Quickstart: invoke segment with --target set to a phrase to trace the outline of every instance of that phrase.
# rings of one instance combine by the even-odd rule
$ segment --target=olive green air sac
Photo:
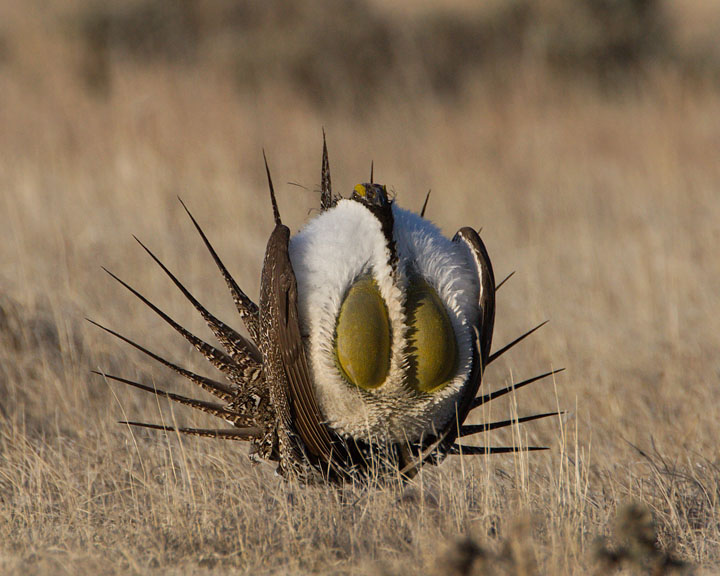
[[[337,362],[345,378],[350,382],[363,389],[374,389],[383,384],[388,374],[391,350],[389,320],[386,306],[374,279],[368,275],[358,279],[349,290],[341,306],[336,328],[335,350]]]
[[[456,339],[450,319],[443,304],[434,289],[424,279],[416,278],[412,283],[408,292],[407,310],[408,314],[410,354],[410,383],[418,392],[428,393],[438,390],[450,381],[457,367],[458,355]]]

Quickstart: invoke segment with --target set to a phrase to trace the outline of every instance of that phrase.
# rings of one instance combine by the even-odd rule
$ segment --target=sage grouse
[[[97,325],[214,395],[218,401],[196,400],[118,376],[97,372],[105,377],[204,411],[233,426],[216,429],[177,428],[133,421],[126,424],[198,436],[249,441],[253,457],[278,462],[278,473],[308,481],[341,481],[383,472],[411,477],[423,462],[438,463],[447,455],[492,453],[544,449],[532,446],[483,447],[458,445],[457,438],[558,414],[554,412],[503,421],[469,425],[463,424],[472,410],[493,399],[560,371],[555,370],[478,397],[483,371],[488,364],[543,325],[538,326],[491,354],[497,284],[485,245],[474,228],[464,227],[450,240],[420,214],[400,208],[383,185],[372,182],[357,185],[347,199],[332,192],[327,147],[323,141],[320,213],[293,237],[281,220],[268,167],[265,162],[275,225],[266,247],[258,305],[239,288],[194,217],[183,205],[228,286],[249,339],[211,314],[145,245],[141,245],[203,317],[223,349],[213,346],[190,333],[123,280],[107,272],[191,343],[225,378],[225,382],[192,373],[113,330]]]

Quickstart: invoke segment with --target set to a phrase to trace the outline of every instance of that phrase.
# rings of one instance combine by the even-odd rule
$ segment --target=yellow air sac
[[[411,383],[418,391],[426,393],[434,391],[444,386],[452,377],[457,365],[457,347],[455,335],[449,318],[444,306],[434,289],[422,279],[415,279],[408,292],[408,312],[410,353],[415,370],[410,379]]]
[[[359,387],[365,389],[377,388],[385,381],[389,369],[390,355],[390,329],[387,309],[375,281],[369,276],[363,276],[357,280],[349,290],[342,304],[336,328],[336,340],[335,345],[337,362],[347,380]]]

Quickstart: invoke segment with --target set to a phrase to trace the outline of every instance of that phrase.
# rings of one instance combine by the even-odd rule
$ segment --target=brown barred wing
[[[297,284],[288,253],[289,229],[278,223],[268,243],[262,279],[260,312],[263,335],[260,346],[265,358],[266,377],[271,387],[271,399],[278,414],[281,426],[287,427],[288,436],[297,435],[303,444],[294,448],[304,449],[311,462],[322,465],[329,463],[335,450],[330,432],[322,422],[322,418],[314,393],[309,368],[300,333],[297,300]],[[283,431],[279,431],[282,443]]]

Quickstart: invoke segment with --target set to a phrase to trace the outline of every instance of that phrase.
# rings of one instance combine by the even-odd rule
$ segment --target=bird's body
[[[194,400],[116,376],[107,377],[197,408],[231,423],[235,428],[212,430],[178,429],[184,433],[252,441],[252,454],[279,463],[279,472],[307,479],[339,479],[365,474],[376,465],[378,453],[392,462],[380,465],[410,476],[425,461],[440,461],[446,454],[516,450],[463,447],[454,442],[459,437],[513,423],[503,422],[471,427],[462,425],[471,410],[486,401],[510,391],[511,387],[476,398],[485,366],[498,354],[490,355],[495,309],[495,281],[488,254],[478,234],[471,228],[462,228],[451,241],[421,215],[400,208],[388,197],[385,187],[374,183],[357,185],[349,199],[332,195],[327,149],[323,148],[321,212],[293,237],[281,220],[268,170],[275,225],[267,246],[262,274],[259,306],[252,302],[236,284],[194,218],[190,216],[227,283],[250,338],[245,338],[209,313],[157,258],[145,248],[204,317],[223,349],[205,343],[181,327],[131,287],[117,279],[186,338],[229,380],[226,384],[187,371],[114,332],[107,330],[214,394],[221,402]],[[168,430],[166,426],[131,424]]]
[[[342,435],[365,440],[386,437],[397,443],[406,440],[416,442],[428,431],[442,429],[453,416],[455,401],[467,385],[472,365],[472,329],[478,317],[479,273],[466,246],[446,239],[430,222],[392,204],[393,228],[397,259],[394,267],[390,263],[390,252],[378,220],[361,202],[345,199],[314,219],[290,241],[290,254],[298,285],[300,326],[313,373],[314,392],[327,423]],[[377,287],[389,321],[391,337],[387,377],[376,386],[364,388],[349,382],[338,369],[335,348],[336,328],[345,296],[357,280],[369,275]],[[419,339],[409,321],[413,311],[409,293],[422,283],[438,297],[449,320],[448,330],[432,335],[442,345],[444,340],[453,339],[457,358],[451,359],[451,374],[428,392],[418,389],[409,366],[417,363],[417,352],[410,343]],[[358,331],[362,328],[362,320],[346,328]],[[373,353],[369,352],[361,361],[371,361]]]

